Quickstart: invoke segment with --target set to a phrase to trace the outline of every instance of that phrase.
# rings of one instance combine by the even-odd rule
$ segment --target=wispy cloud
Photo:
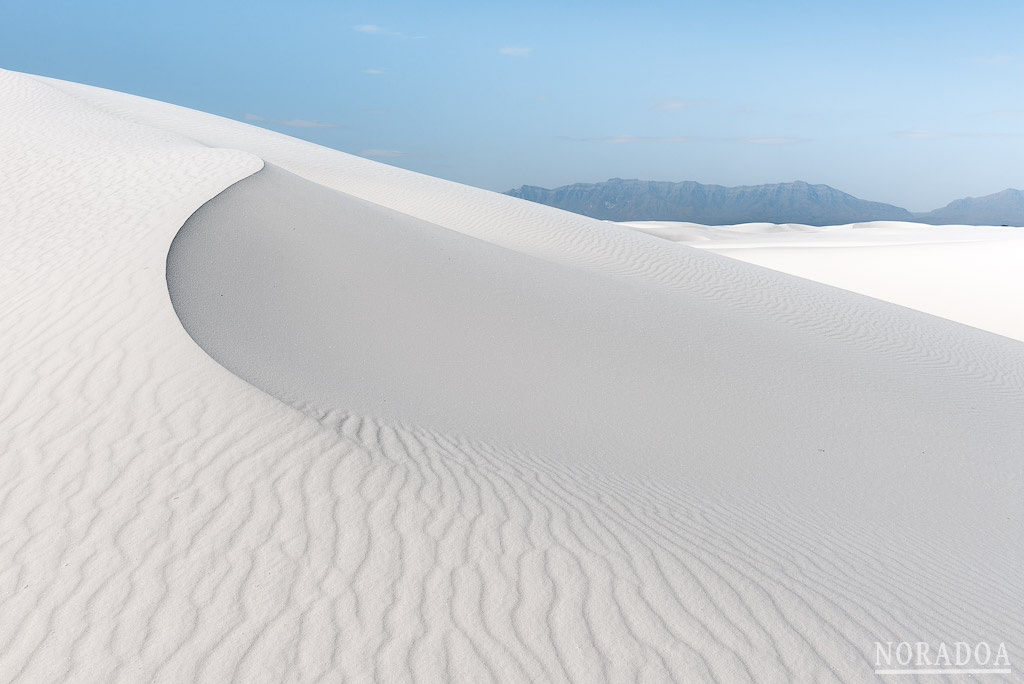
[[[360,156],[378,158],[398,158],[414,156],[415,155],[397,150],[375,149],[365,149],[356,153]]]
[[[928,139],[933,140],[957,138],[992,138],[999,139],[1024,137],[1024,134],[1004,132],[978,133],[947,132],[943,131],[925,130],[910,130],[908,131],[897,131],[893,133],[894,136],[912,139]]]
[[[737,142],[756,145],[773,146],[795,145],[810,142],[810,139],[797,137],[763,136],[725,138],[697,136],[643,136],[624,135],[618,136],[579,138],[559,135],[560,139],[584,142],[606,144],[659,143],[708,142],[712,143]]]
[[[892,134],[899,137],[914,139],[944,139],[952,137],[956,137],[956,135],[951,133],[941,131],[929,130],[907,130],[903,131],[897,131]]]
[[[565,137],[564,139],[603,144],[656,143],[672,143],[687,142],[694,139],[686,136],[640,136],[624,135],[619,136],[580,138]]]
[[[976,64],[993,66],[997,66],[1009,64],[1014,61],[1014,57],[1010,55],[1002,54],[998,55],[992,55],[975,57],[970,59],[970,61]]]
[[[1002,110],[995,110],[978,114],[977,116],[993,118],[1016,117],[1024,116],[1024,109],[1006,109]]]
[[[246,121],[257,123],[264,123],[281,126],[300,128],[338,128],[340,124],[312,120],[300,119],[284,119],[267,117],[251,113],[245,113],[242,118]]]
[[[751,137],[742,137],[734,138],[735,141],[750,144],[768,146],[777,146],[801,144],[808,141],[808,139],[799,137],[763,136],[755,136]]]
[[[675,99],[663,98],[659,98],[652,101],[655,103],[650,107],[654,111],[676,111],[700,107],[710,104],[710,101],[706,100]]]
[[[372,35],[389,36],[408,39],[421,39],[426,36],[409,36],[402,32],[390,30],[375,24],[360,24],[352,26],[352,30],[358,32]]]
[[[532,47],[518,46],[506,46],[501,48],[497,51],[502,55],[515,56],[527,56],[531,54],[533,49]]]
[[[364,149],[356,153],[360,156],[372,158],[389,159],[407,158],[430,159],[436,159],[443,158],[443,155],[435,154],[406,152],[398,150],[380,149],[371,148],[369,149]]]
[[[362,73],[370,75],[381,75],[387,72],[385,69],[375,68],[362,69]]]

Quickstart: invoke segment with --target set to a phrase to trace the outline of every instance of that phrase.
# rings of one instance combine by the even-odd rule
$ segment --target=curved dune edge
[[[676,274],[688,259],[664,250],[653,234],[678,236],[678,230],[652,230],[652,236],[621,231],[616,225],[367,160],[236,121],[140,97],[54,79],[40,79],[126,119],[171,130],[208,144],[246,148],[269,162],[316,183],[521,252],[630,277],[654,278],[672,287],[683,287]],[[929,268],[952,268],[969,280],[967,291],[978,301],[994,300],[971,308],[963,293],[951,290],[939,275],[930,280],[945,296],[930,299],[901,280],[885,259],[877,266],[883,270],[881,282],[867,282],[862,273],[845,273],[852,266],[838,263],[837,273],[804,267],[788,259],[776,265],[774,255],[750,254],[752,263],[806,277],[819,278],[833,285],[1015,338],[1022,336],[1017,320],[1007,314],[1020,300],[1010,290],[1019,290],[1013,260],[1000,257],[995,260],[999,271],[978,276],[977,269],[966,270],[944,256],[922,255],[922,263]],[[578,241],[581,226],[587,226],[586,236],[600,235],[602,244],[615,246],[612,254],[592,251]],[[831,320],[829,310],[818,311],[823,330],[843,331],[843,322]],[[995,305],[995,300],[1009,304],[1004,311]],[[769,296],[756,307],[774,304]],[[729,255],[740,259],[746,249]],[[1009,246],[1018,251],[1019,240]],[[927,335],[928,330],[918,330],[918,336]],[[749,224],[754,230],[765,224]],[[766,274],[764,267],[752,271]]]
[[[285,402],[392,419],[547,454],[569,462],[632,472],[703,487],[770,492],[821,508],[874,516],[922,534],[939,524],[961,544],[975,543],[977,525],[945,502],[966,499],[998,516],[1015,502],[1019,481],[991,484],[1009,475],[1013,461],[977,455],[1012,452],[1024,429],[1015,424],[1023,403],[1009,386],[1023,376],[973,377],[966,352],[933,364],[914,333],[924,328],[958,354],[975,346],[1005,343],[1006,354],[975,357],[991,363],[1024,365],[1024,349],[991,335],[782,274],[769,281],[747,267],[717,279],[699,271],[701,257],[716,265],[720,260],[694,252],[687,290],[575,268],[503,248],[315,184],[272,166],[209,201],[191,217],[174,242],[167,264],[171,296],[187,330],[217,361]],[[785,309],[749,316],[731,301],[757,301],[772,286],[789,290]],[[824,308],[845,324],[845,337],[826,344],[805,329]],[[927,463],[933,470],[908,483],[900,479],[906,468]]]
[[[992,450],[1015,436],[1005,418],[1018,404],[1014,376],[985,372],[1019,363],[988,337],[968,338],[980,356],[935,359],[939,346],[891,368],[931,367],[958,399],[935,400],[949,410],[982,399],[975,427],[997,433],[967,455],[989,459],[986,465],[957,460],[969,481],[991,466],[994,500],[979,514],[966,502],[943,501],[980,528],[978,544],[961,554],[936,535],[893,533],[889,520],[850,518],[801,502],[644,479],[624,465],[616,469],[454,437],[450,433],[308,404],[296,412],[228,372],[194,345],[167,304],[163,267],[169,242],[192,208],[261,166],[251,153],[201,147],[163,130],[129,124],[9,72],[0,72],[4,120],[16,122],[2,141],[16,203],[0,207],[14,230],[4,235],[2,369],[11,382],[0,391],[0,568],[5,585],[0,598],[0,679],[20,681],[480,681],[863,680],[871,676],[874,640],[1021,640],[1018,530],[989,524],[999,514],[1020,512],[1005,499],[1018,484],[1010,457]]]

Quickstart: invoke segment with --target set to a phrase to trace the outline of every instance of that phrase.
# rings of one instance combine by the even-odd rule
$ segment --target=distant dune
[[[795,224],[748,224],[712,227],[689,223],[659,222],[632,222],[621,224],[639,231],[751,263],[888,301],[1024,341],[1024,289],[1020,272],[1024,257],[1024,227],[936,226],[902,222],[871,222],[842,226],[818,227]]]
[[[0,578],[0,682],[862,682],[877,679],[877,642],[1006,642],[1013,675],[988,674],[985,681],[1015,681],[1024,643],[1024,474],[1024,344],[956,322],[568,212],[390,167],[228,119],[98,88],[0,70]]]
[[[601,183],[581,183],[550,189],[525,185],[506,194],[596,218],[620,222],[653,221],[691,222],[707,225],[729,225],[747,223],[803,224],[813,226],[831,226],[859,222],[882,221],[914,221],[938,225],[1001,225],[1024,226],[1024,194],[1017,190],[1008,190],[982,198],[958,200],[943,208],[929,213],[915,214],[897,206],[863,200],[825,185],[812,185],[802,182],[733,187],[706,185],[690,181],[677,183],[634,180],[612,179]]]

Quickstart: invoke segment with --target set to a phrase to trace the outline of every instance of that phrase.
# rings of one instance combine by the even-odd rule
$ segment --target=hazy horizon
[[[803,3],[678,6],[660,3],[520,3],[513,6],[353,2],[340,7],[321,1],[276,5],[228,2],[213,7],[192,1],[147,7],[111,0],[81,6],[68,2],[5,5],[0,35],[1,67],[126,91],[254,123],[327,146],[443,178],[499,191],[526,185],[549,187],[621,177],[737,186],[802,180],[922,213],[957,199],[1024,187],[1024,92],[1024,58],[1015,35],[1024,21],[1024,5],[1010,2],[956,3]]]
[[[628,178],[615,177],[599,181],[585,181],[570,183],[552,187],[535,186],[531,184],[524,184],[516,188],[509,189],[505,194],[512,193],[526,187],[539,187],[545,190],[557,190],[563,188],[575,186],[601,186],[614,181],[631,181],[668,183],[677,185],[681,183],[694,182],[689,180],[681,181],[664,181],[660,179],[642,178]],[[723,187],[727,189],[733,189],[745,187],[750,187],[754,188],[766,186],[788,186],[802,183],[808,186],[816,186],[823,185],[830,187],[826,184],[819,184],[799,179],[794,179],[750,185],[726,186],[722,184],[696,183],[705,187]],[[919,211],[907,210],[916,215],[930,214],[936,210],[945,208],[949,203],[926,211]],[[1013,191],[1024,192],[1018,188],[1004,188],[986,195],[990,196]],[[950,202],[966,199],[978,199],[985,196],[965,196],[956,198]],[[869,197],[859,197],[853,196],[857,199],[872,202],[876,201]],[[901,209],[907,209],[891,203],[891,206]],[[841,188],[831,188],[840,192],[846,192]]]

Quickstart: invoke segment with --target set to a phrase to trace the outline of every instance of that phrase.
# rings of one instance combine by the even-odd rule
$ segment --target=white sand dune
[[[444,682],[872,681],[876,641],[1006,642],[1014,673],[985,681],[1015,681],[1024,641],[1024,468],[1024,347],[1018,342],[908,309],[545,207],[388,167],[233,121],[101,89],[0,71],[0,507],[0,681],[49,682]]]
[[[651,235],[687,244],[751,263],[863,294],[1024,341],[1024,269],[1024,227],[937,226],[899,222],[872,222],[822,228],[796,224],[746,224],[710,227],[697,224],[654,221],[621,224]]]

